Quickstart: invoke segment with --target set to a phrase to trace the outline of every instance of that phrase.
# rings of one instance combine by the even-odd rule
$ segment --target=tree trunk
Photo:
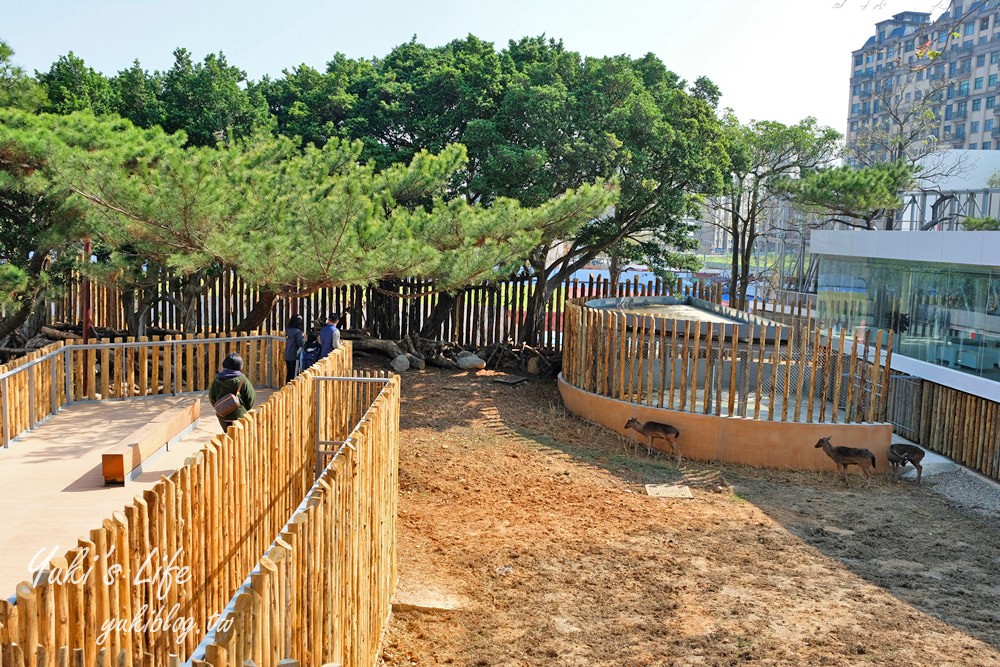
[[[26,268],[31,279],[28,284],[33,287],[19,298],[17,307],[12,314],[0,320],[0,340],[4,339],[24,324],[35,310],[42,294],[40,277],[43,271],[49,252],[49,248],[38,248],[34,253]]]
[[[609,277],[611,293],[612,298],[618,296],[618,285],[621,273],[621,265],[620,258],[617,253],[610,252],[608,253],[609,261]]]
[[[278,296],[274,291],[263,290],[259,292],[257,301],[243,320],[236,327],[236,331],[241,332],[251,332],[260,328],[268,318],[271,313]]]
[[[200,328],[198,318],[200,304],[203,291],[203,276],[200,272],[181,278],[181,296],[183,308],[182,330],[186,333],[198,333]]]
[[[543,329],[546,305],[553,294],[556,284],[549,280],[543,269],[541,272],[537,273],[535,282],[529,296],[519,342],[534,345],[539,344],[539,337]]]
[[[456,301],[457,295],[449,293],[441,293],[428,318],[422,325],[418,335],[422,338],[439,339],[445,338],[441,333],[441,328],[447,320]]]
[[[738,291],[739,283],[739,271],[740,267],[739,260],[740,256],[739,245],[739,235],[737,226],[738,222],[734,220],[732,229],[730,229],[732,243],[731,252],[731,274],[729,288],[729,294],[730,298],[729,307],[736,309],[740,309],[740,303]]]

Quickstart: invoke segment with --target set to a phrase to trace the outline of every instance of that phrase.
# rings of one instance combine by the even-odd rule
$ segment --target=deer
[[[870,450],[863,448],[855,448],[840,446],[832,446],[830,442],[831,436],[821,438],[816,444],[814,448],[822,448],[827,455],[837,464],[838,471],[843,477],[844,483],[848,484],[847,469],[848,465],[857,465],[866,478],[866,487],[870,484],[873,471],[876,464],[876,457]]]
[[[680,460],[680,454],[676,443],[676,439],[680,434],[679,430],[674,426],[667,424],[653,421],[641,422],[634,417],[630,417],[625,425],[625,429],[633,429],[647,438],[647,456],[651,456],[653,441],[656,438],[661,438],[669,444],[672,452],[676,459]]]
[[[924,450],[917,446],[903,443],[895,443],[890,446],[887,456],[890,466],[892,472],[897,481],[907,463],[912,463],[917,471],[917,483],[920,482],[922,475],[922,467],[920,463],[925,454]]]

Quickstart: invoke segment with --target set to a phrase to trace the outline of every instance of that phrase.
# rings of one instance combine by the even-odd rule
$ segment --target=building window
[[[980,54],[976,56],[976,66],[981,67],[985,66],[986,62],[986,54]]]
[[[993,88],[997,87],[1000,82],[1000,75],[996,74],[991,74],[988,79],[988,85]]]
[[[995,104],[995,96],[991,96],[986,98],[986,102],[985,106],[988,110],[994,108]]]
[[[996,64],[1000,63],[1000,51],[994,51],[990,53],[990,64]]]
[[[989,29],[989,17],[986,17],[981,19],[979,29],[980,31]]]
[[[972,110],[974,111],[978,111],[981,109],[982,105],[982,99],[977,99],[972,101]]]
[[[977,150],[978,148],[978,144],[976,143],[970,143],[968,147],[970,151],[971,150]]]
[[[925,72],[921,69],[917,74],[917,81],[923,81]]]
[[[914,51],[915,47],[915,40],[911,39],[904,42],[904,52],[910,52]]]
[[[963,25],[963,32],[964,36],[971,36],[975,31],[975,25],[972,21]]]
[[[857,115],[860,111],[860,104],[858,103],[854,103],[853,105],[852,103],[851,111],[852,115]]]
[[[970,124],[970,134],[975,134],[979,132],[979,125],[980,125],[979,121],[972,121]]]
[[[988,132],[992,131],[994,122],[993,119],[986,119],[983,123],[983,128],[984,132]]]
[[[858,130],[859,125],[857,121],[852,121],[850,124],[850,128],[852,132],[854,132]]]
[[[992,146],[990,141],[984,141],[982,144],[982,150],[991,150]]]
[[[983,89],[984,85],[984,77],[976,77],[974,80],[973,90],[979,90]]]
[[[969,81],[964,81],[959,83],[958,90],[959,95],[969,95]]]
[[[861,66],[863,63],[863,55],[861,54],[857,54],[854,58],[854,65],[857,66]],[[998,53],[992,55],[1000,55],[1000,52],[996,52]]]

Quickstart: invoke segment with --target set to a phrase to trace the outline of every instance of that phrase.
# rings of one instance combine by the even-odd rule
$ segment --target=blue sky
[[[439,45],[471,33],[501,46],[518,37],[543,34],[562,39],[569,48],[594,56],[625,53],[637,56],[653,51],[674,71],[690,81],[705,74],[723,89],[722,105],[733,108],[741,120],[771,119],[792,124],[809,114],[843,132],[846,124],[851,51],[862,46],[878,21],[904,10],[931,11],[940,4],[932,0],[847,0],[843,7],[835,9],[833,0],[535,0],[480,1],[430,0],[349,2],[313,0],[262,1],[258,0],[0,0],[0,37],[15,49],[15,61],[29,70],[46,70],[58,56],[72,51],[94,68],[111,76],[137,59],[149,70],[169,68],[174,48],[184,46],[199,60],[207,53],[223,51],[230,63],[244,69],[253,79],[304,63],[320,69],[338,51],[353,57],[380,56],[413,36],[427,45]]]

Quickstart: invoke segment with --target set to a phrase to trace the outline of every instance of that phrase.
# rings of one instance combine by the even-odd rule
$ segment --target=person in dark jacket
[[[290,318],[286,331],[286,343],[284,353],[284,358],[286,365],[286,382],[292,381],[296,374],[296,368],[299,358],[300,353],[305,343],[303,331],[304,324],[303,319],[300,315],[295,315]]]
[[[256,396],[253,384],[242,374],[243,360],[238,353],[232,352],[225,357],[222,364],[222,369],[216,376],[209,389],[209,398],[213,406],[223,397],[229,394],[235,394],[239,400],[239,406],[227,414],[218,416],[219,422],[225,432],[231,424],[248,413],[253,408]]]
[[[341,338],[339,329],[337,327],[339,320],[339,314],[331,312],[328,317],[326,325],[321,329],[319,338],[321,345],[320,357],[324,358],[331,352],[339,347]]]

